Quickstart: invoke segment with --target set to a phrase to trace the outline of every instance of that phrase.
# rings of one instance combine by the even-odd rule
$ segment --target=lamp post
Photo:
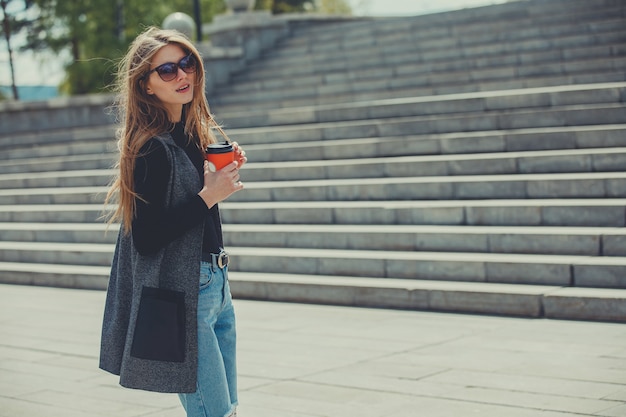
[[[202,41],[202,22],[201,15],[200,2],[199,0],[195,0],[193,1],[194,5],[194,14],[196,29],[196,42],[199,42],[198,43]]]

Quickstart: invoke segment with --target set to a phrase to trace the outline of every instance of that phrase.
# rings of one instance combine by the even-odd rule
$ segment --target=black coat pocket
[[[183,362],[185,355],[185,304],[183,292],[151,287],[143,287],[140,302],[131,349],[131,356],[142,359],[175,362]]]

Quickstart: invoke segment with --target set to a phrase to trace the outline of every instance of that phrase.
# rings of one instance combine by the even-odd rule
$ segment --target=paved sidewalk
[[[240,417],[453,417],[461,416],[504,417],[626,416],[626,325],[620,324],[524,319],[259,302],[236,300],[239,333]],[[185,417],[176,396],[123,389],[117,385],[117,378],[97,369],[100,324],[105,292],[35,287],[0,285],[0,417],[51,417],[120,416]]]

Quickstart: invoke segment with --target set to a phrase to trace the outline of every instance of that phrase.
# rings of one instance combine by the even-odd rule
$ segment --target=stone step
[[[94,243],[99,244],[115,244],[117,237],[119,224],[108,225],[103,222],[83,223],[58,223],[36,222],[23,223],[21,222],[0,222],[0,234],[2,241],[31,242],[49,242],[90,244]]]
[[[109,187],[105,186],[85,186],[81,187],[55,187],[37,188],[15,189],[0,189],[0,205],[17,206],[22,205],[39,204],[46,205],[89,204],[103,202]]]
[[[245,132],[233,127],[238,125],[300,123],[322,122],[329,123],[348,120],[350,124],[359,119],[372,119],[365,124],[371,128],[371,124],[383,120],[392,125],[406,120],[398,121],[399,117],[425,117],[421,122],[438,123],[437,116],[449,119],[451,115],[458,116],[457,123],[472,120],[478,111],[487,111],[487,115],[481,114],[481,120],[490,120],[486,127],[497,130],[500,123],[508,130],[514,128],[512,118],[518,117],[518,124],[526,123],[526,128],[536,128],[531,121],[538,117],[531,110],[547,108],[553,118],[558,118],[561,112],[571,111],[575,116],[586,110],[576,107],[589,103],[600,105],[607,103],[620,104],[625,93],[626,82],[595,85],[571,86],[463,94],[455,94],[433,97],[421,97],[308,107],[284,110],[235,113],[225,115],[232,132],[241,136]],[[53,136],[37,135],[38,147],[23,146],[29,142],[23,140],[25,135],[15,135],[2,141],[5,145],[13,140],[12,148],[1,152],[5,159],[29,159],[41,156],[52,157],[62,155],[66,152],[78,159],[83,155],[96,152],[106,154],[114,151],[115,145],[110,126],[92,130],[91,134],[99,139],[92,144],[84,143],[75,137],[78,132],[69,130],[66,134]],[[245,143],[272,143],[279,139],[273,130],[271,135]],[[605,119],[609,117],[611,112],[618,112],[615,119],[619,120],[619,109],[609,106],[605,112]],[[589,105],[588,112],[594,115],[603,110]],[[330,124],[319,126],[325,129],[343,126]],[[406,134],[425,133],[426,124],[423,128]],[[298,135],[294,132],[295,139],[308,139],[302,134]],[[277,126],[279,131],[293,129],[285,126]],[[564,121],[553,120],[552,124],[562,125]],[[304,124],[303,129],[310,131],[312,126]],[[319,134],[308,140],[325,138]],[[524,106],[522,110],[512,111],[519,106]],[[66,143],[51,144],[62,140]],[[258,137],[258,131],[250,133]],[[562,119],[572,119],[564,115]],[[607,124],[611,121],[601,120]]]
[[[391,20],[385,19],[375,19],[365,22],[356,22],[331,25],[321,28],[310,28],[292,31],[293,36],[282,43],[280,48],[266,54],[273,62],[305,55],[311,56],[332,53],[342,50],[349,56],[362,54],[370,50],[375,52],[389,50],[394,53],[396,49],[422,53],[432,50],[452,50],[464,47],[507,42],[512,43],[521,43],[533,40],[550,40],[552,46],[562,38],[582,35],[593,40],[594,36],[609,31],[615,31],[623,28],[624,7],[621,5],[600,10],[580,9],[572,13],[572,9],[549,15],[525,15],[513,18],[508,17],[503,19],[496,18],[488,19],[483,16],[483,22],[448,22],[436,25],[431,24],[437,15],[430,15],[429,19],[419,16]]]
[[[606,288],[626,288],[626,257],[601,257],[486,253],[448,252],[409,252],[403,251],[312,249],[286,248],[230,247],[229,252],[233,259],[232,271],[251,272],[348,276],[453,281],[488,282]]]
[[[585,256],[487,253],[447,252],[314,249],[275,247],[232,247],[228,249],[233,261],[231,270],[241,272],[252,272],[346,276],[452,281],[487,282],[538,285],[551,285],[602,288],[626,288],[626,258]],[[0,241],[0,262],[47,263],[94,266],[111,266],[114,244],[96,244]]]
[[[4,190],[36,188],[45,188],[96,187],[108,185],[117,171],[113,169],[91,169],[87,170],[69,170],[23,173],[0,174],[0,191]],[[45,164],[45,161],[41,162],[39,164]]]
[[[243,145],[264,143],[293,142],[397,136],[501,130],[572,126],[581,126],[609,124],[624,124],[626,120],[626,108],[623,103],[576,105],[552,107],[509,109],[501,111],[496,110],[472,113],[457,113],[386,118],[364,118],[360,120],[334,121],[330,122],[318,121],[293,125],[269,126],[229,129],[229,136]],[[318,117],[314,114],[308,117]]]
[[[609,104],[578,105],[538,108],[525,108],[500,111],[495,110],[475,113],[458,113],[417,116],[395,117],[380,119],[373,118],[358,120],[327,122],[320,121],[295,125],[269,126],[229,129],[229,136],[243,145],[267,143],[316,141],[327,140],[434,134],[461,132],[479,132],[499,130],[581,126],[612,124],[624,124],[626,120],[626,112],[622,103]]]
[[[103,222],[108,213],[116,208],[112,205],[106,206],[100,202],[96,204],[44,204],[28,205],[24,204],[10,205],[0,205],[0,222],[35,222],[58,223],[80,223]]]
[[[566,3],[553,1],[533,2],[511,2],[494,6],[468,8],[460,10],[390,19],[372,19],[365,22],[352,22],[314,26],[302,26],[294,30],[294,36],[285,41],[286,46],[303,48],[309,46],[318,50],[322,50],[334,47],[333,43],[345,43],[361,41],[360,47],[371,45],[371,38],[382,41],[405,40],[406,34],[419,30],[420,40],[455,35],[469,43],[475,35],[490,34],[495,39],[523,36],[541,29],[544,36],[556,33],[569,33],[576,28],[580,31],[593,29],[600,22],[625,16],[624,5],[618,2],[604,3],[571,0]]]
[[[589,34],[581,33],[580,26],[570,25],[567,29],[574,32],[563,36],[532,33],[532,38],[494,40],[494,33],[482,34],[477,43],[463,37],[446,35],[431,39],[391,39],[387,42],[376,39],[365,47],[351,48],[339,43],[329,43],[329,48],[322,50],[307,46],[290,46],[289,42],[279,49],[265,54],[262,59],[250,64],[250,71],[234,76],[237,83],[246,84],[267,79],[270,68],[283,73],[285,67],[293,66],[297,76],[320,74],[337,74],[342,70],[349,74],[360,74],[368,78],[379,76],[387,68],[397,69],[410,66],[416,69],[416,74],[430,70],[456,71],[513,65],[539,65],[550,62],[604,58],[623,56],[624,30],[622,17],[609,22],[597,24],[605,26]],[[405,37],[420,36],[420,30],[400,34]],[[521,32],[507,31],[500,34],[507,37]],[[327,66],[323,66],[325,59],[333,59]],[[378,59],[372,60],[372,55]]]
[[[409,225],[472,225],[495,226],[547,226],[624,227],[626,217],[626,199],[551,199],[521,200],[513,199],[509,200],[387,201],[335,201],[331,202],[319,201],[234,203],[228,201],[220,204],[222,220],[226,223],[239,224],[349,224],[367,225],[371,224],[388,225],[392,224]]]
[[[259,162],[330,160],[419,155],[423,155],[513,152],[539,150],[568,150],[590,148],[597,148],[596,152],[601,152],[598,148],[626,147],[626,124],[620,125],[601,125],[515,129],[469,132],[454,132],[442,134],[432,134],[328,140],[320,141],[244,144],[250,160],[244,172],[249,172],[250,167]],[[52,170],[76,170],[109,169],[113,166],[115,157],[113,152],[104,153],[100,146],[96,146],[93,154],[85,153],[81,155],[57,156],[61,151],[58,144],[47,148],[43,142],[36,154],[26,158],[15,158],[8,160],[0,160],[0,173],[7,174],[46,172]],[[89,147],[83,147],[83,152],[89,152]],[[50,148],[50,155],[45,154]]]
[[[626,231],[622,228],[556,227],[449,226],[439,225],[296,225],[224,224],[225,241],[226,247],[250,247],[301,248],[313,249],[318,248],[344,250],[425,251],[480,252],[530,254],[605,256],[626,256],[626,249],[622,248],[626,237]]]
[[[27,133],[35,135],[44,131],[48,136],[53,132],[57,132],[62,135],[67,128],[82,128],[86,131],[95,127],[107,126],[115,123],[115,115],[111,108],[113,97],[109,94],[92,94],[72,97],[61,97],[40,101],[6,101],[0,102],[0,136],[8,136],[18,133]]]
[[[293,30],[292,36],[281,43],[280,47],[265,54],[272,60],[287,60],[306,55],[313,56],[335,53],[340,50],[344,50],[348,56],[358,56],[366,50],[383,51],[386,47],[392,54],[399,50],[427,53],[439,49],[454,49],[475,47],[490,44],[523,44],[529,42],[549,41],[549,45],[567,46],[573,43],[566,41],[582,35],[591,39],[583,42],[581,46],[593,41],[602,41],[602,35],[625,29],[620,24],[625,16],[624,5],[614,8],[595,12],[588,10],[569,16],[564,13],[556,15],[540,17],[525,16],[522,20],[492,20],[478,23],[429,26],[417,21],[424,16],[407,17],[403,19],[372,19],[368,21],[347,22],[324,28],[324,32],[315,32],[316,28]]]
[[[516,200],[473,200],[451,201],[432,200],[420,201],[318,201],[246,203],[226,202],[220,203],[222,219],[225,224],[322,224],[437,225],[514,226],[571,226],[594,227],[624,227],[626,223],[626,199],[550,199]],[[88,223],[103,222],[103,217],[115,207],[98,204],[47,204],[22,205],[0,205],[0,222]]]
[[[106,153],[87,154],[71,156],[31,156],[28,158],[5,160],[0,160],[0,175],[11,174],[29,173],[55,171],[75,171],[98,170],[109,170],[115,163],[115,153]]]
[[[366,178],[350,179],[253,182],[247,183],[245,192],[237,193],[230,197],[230,201],[338,201],[373,200],[426,200],[475,199],[479,198],[491,199],[576,198],[617,198],[626,197],[626,172],[608,173],[525,174],[509,175],[485,175],[377,178]],[[11,194],[12,190],[0,191],[0,204],[11,204],[19,193]],[[31,190],[32,202],[39,199],[38,193],[42,193],[45,201],[46,191]]]
[[[448,119],[452,113],[461,116],[463,112],[488,111],[492,119],[490,129],[497,128],[498,119],[494,119],[496,111],[512,110],[520,106],[539,109],[547,107],[554,112],[552,117],[558,117],[558,111],[567,111],[566,105],[574,114],[585,110],[574,107],[588,103],[622,103],[626,82],[605,84],[574,86],[564,86],[463,94],[455,94],[433,97],[423,97],[370,101],[363,103],[337,104],[275,111],[263,111],[225,114],[224,118],[228,120],[228,127],[237,133],[233,127],[255,123],[280,125],[286,123],[328,122],[344,120],[383,118],[391,120],[401,117],[444,115]],[[57,132],[35,134],[13,134],[0,141],[3,147],[0,159],[5,163],[17,159],[29,159],[41,156],[50,157],[71,155],[78,159],[82,156],[95,153],[105,155],[115,151],[114,129],[111,125],[88,130],[82,129],[69,129],[63,133]],[[508,113],[498,115],[507,129],[515,128],[507,120],[514,116]],[[276,140],[275,136],[263,138],[263,143],[270,143]],[[534,118],[535,115],[515,114],[520,118]],[[595,113],[601,110],[590,107],[588,112]],[[528,109],[519,111],[528,113]],[[606,112],[611,113],[610,107]]]
[[[546,15],[529,15],[525,9],[523,16],[525,26],[519,27],[514,26],[517,19],[489,19],[479,24],[473,21],[466,25],[455,24],[448,27],[430,24],[433,18],[412,21],[399,19],[388,22],[376,20],[364,23],[336,25],[322,29],[322,38],[315,37],[313,31],[307,29],[282,43],[280,47],[237,77],[231,85],[244,89],[243,102],[251,102],[254,97],[254,79],[274,83],[260,97],[267,97],[287,90],[292,79],[299,88],[305,85],[326,88],[329,93],[337,95],[337,90],[355,81],[345,74],[351,66],[366,71],[365,79],[354,92],[376,87],[371,77],[381,77],[390,88],[390,68],[397,75],[405,74],[407,79],[397,86],[395,94],[407,89],[409,82],[428,82],[428,78],[439,77],[441,72],[460,71],[442,80],[446,86],[484,66],[497,75],[498,66],[505,65],[510,69],[499,76],[510,76],[510,72],[535,78],[542,73],[552,74],[563,71],[563,65],[570,60],[578,60],[573,71],[578,73],[590,64],[595,67],[606,65],[611,59],[624,56],[624,43],[626,39],[623,22],[625,11],[624,5],[614,5],[608,10],[592,9],[588,3],[575,15],[569,14],[570,8]],[[229,100],[235,100],[236,91],[227,86],[212,101],[218,108]],[[526,70],[520,69],[533,62],[546,63],[555,59],[565,62]],[[470,80],[475,83],[491,79],[474,75]],[[456,67],[451,59],[460,55],[464,58]],[[594,82],[618,80],[619,74],[607,79],[595,79]],[[623,65],[618,64],[612,67],[620,72],[623,80]],[[329,72],[329,76],[322,82],[316,76]],[[336,79],[342,85],[325,85]],[[290,71],[284,76],[276,76],[284,69]],[[464,79],[458,87],[464,87],[469,80]],[[306,74],[315,76],[309,80],[303,79]],[[387,30],[380,30],[379,25],[388,25]],[[593,58],[605,58],[592,64]],[[338,39],[337,35],[343,35],[349,39]],[[418,64],[425,64],[420,72]],[[472,61],[470,57],[477,57],[477,61]]]
[[[563,125],[569,119],[593,119],[597,125],[599,119],[605,123],[615,123],[623,113],[619,107],[603,106],[602,103],[613,103],[619,105],[623,100],[626,82],[594,85],[570,86],[462,94],[455,94],[433,97],[419,97],[321,106],[275,111],[247,112],[240,114],[225,114],[229,127],[254,124],[271,124],[325,122],[331,125],[315,124],[324,129],[343,127],[332,123],[349,123],[352,127],[355,119],[377,119],[367,121],[364,128],[371,130],[371,124],[385,119],[391,125],[409,120],[396,120],[402,117],[426,117],[420,122],[437,124],[439,118],[451,119],[451,113],[457,116],[456,123],[468,123],[478,111],[488,111],[489,115],[481,115],[481,120],[490,120],[486,124],[489,129],[498,129],[498,124],[507,129],[515,128],[512,118],[517,118],[519,124],[526,122],[528,128],[533,127],[530,119],[538,119],[531,110],[549,108],[541,113],[545,120],[547,112],[553,119],[560,118],[565,120],[552,120],[552,124]],[[5,150],[1,153],[5,159],[18,159],[59,156],[65,152],[78,158],[82,155],[95,152],[113,152],[116,147],[111,125],[102,128],[92,129],[88,134],[94,139],[93,143],[83,143],[85,131],[80,129],[70,130],[63,135],[55,132],[50,135],[13,135],[3,139]],[[272,132],[272,136],[266,136],[252,143],[270,143],[277,140],[276,132]],[[584,112],[594,116],[601,112],[605,118],[583,117]],[[427,125],[408,134],[423,133]],[[574,117],[560,116],[561,112],[572,112]],[[244,131],[233,128],[232,133],[242,135]],[[284,126],[277,126],[279,131],[294,129]],[[305,124],[302,129],[309,131],[313,127]],[[585,108],[577,108],[587,103],[595,103]],[[31,146],[30,140],[38,142],[39,146]],[[302,135],[294,135],[299,139],[308,139]],[[519,106],[526,106],[521,110],[513,111]],[[551,126],[544,121],[546,128]],[[616,111],[615,119],[610,121]],[[257,130],[253,135],[258,136]]]
[[[540,150],[594,149],[626,146],[626,125],[592,125],[587,126],[532,128],[503,130],[468,132],[454,132],[442,134],[430,134],[313,141],[297,142],[250,144],[244,144],[250,163],[243,171],[244,175],[250,166],[256,162],[327,160],[365,158],[377,158],[395,156],[422,155],[464,155],[475,153],[488,153],[529,151]]]
[[[502,30],[498,33],[464,34],[440,33],[430,37],[428,33],[416,28],[404,31],[396,30],[395,34],[387,37],[379,33],[354,40],[333,40],[325,41],[305,40],[314,43],[301,45],[288,42],[281,44],[279,48],[265,55],[262,59],[251,64],[250,69],[252,73],[239,75],[236,80],[252,80],[267,72],[269,68],[275,68],[282,73],[284,66],[294,66],[298,74],[311,74],[312,71],[304,69],[304,64],[309,64],[315,69],[325,72],[343,71],[351,69],[358,69],[357,63],[363,62],[366,68],[377,68],[380,64],[395,65],[409,63],[418,63],[452,61],[480,62],[484,59],[494,59],[495,66],[514,59],[521,64],[530,64],[561,59],[594,58],[600,51],[591,52],[592,47],[603,48],[623,45],[624,39],[623,17],[616,17],[603,21],[582,23],[575,25],[533,27],[517,31],[513,28]],[[369,51],[374,61],[367,63],[365,57]],[[544,53],[549,50],[553,51],[555,56],[549,57]],[[324,59],[329,59],[327,67],[322,66]],[[366,45],[353,45],[360,42]]]
[[[510,152],[479,154],[413,156],[320,160],[308,160],[288,162],[251,162],[241,171],[244,182],[260,181],[277,181],[350,178],[372,178],[389,177],[461,175],[508,174],[609,171],[626,171],[626,148],[586,149],[545,151]],[[15,188],[4,182],[4,176],[0,176],[0,185],[6,188]],[[246,151],[253,158],[253,152]]]
[[[59,264],[54,262],[49,263],[0,262],[0,283],[7,284],[49,286],[80,289],[107,290],[108,278],[110,271],[110,266],[68,265]]]
[[[117,151],[115,136],[115,128],[112,124],[87,128],[70,128],[33,133],[27,132],[8,134],[0,137],[0,161],[6,162],[16,159],[29,159],[43,156],[47,157],[70,156],[80,157],[86,154],[112,153]]]
[[[295,201],[301,202],[306,201],[410,200],[493,199],[590,198],[626,198],[626,172],[599,172],[597,173],[560,173],[497,175],[475,175],[338,179],[313,180],[265,181],[247,182],[245,191],[232,195],[229,200],[235,202]],[[89,204],[103,201],[108,190],[108,186],[84,186],[82,187],[60,187],[0,189],[0,205],[37,204]]]
[[[494,152],[490,153],[379,157],[375,158],[354,157],[349,159],[315,160],[267,162],[249,162],[242,171],[242,179],[247,182],[260,181],[281,181],[314,179],[369,178],[385,177],[478,175],[548,173],[565,172],[595,172],[626,171],[626,146],[625,147],[600,148],[515,152]],[[0,174],[0,189],[101,186],[109,184],[116,171],[109,169],[72,170],[71,163],[65,170],[37,172],[33,171],[4,174]],[[47,166],[47,160],[30,162],[38,162],[38,167],[42,169]],[[254,153],[247,151],[251,158]],[[23,167],[28,168],[32,164],[28,164]]]
[[[272,70],[282,72],[287,64],[270,60],[260,62],[257,67],[239,76],[234,83],[219,90],[233,94],[242,94],[279,88],[290,89],[300,87],[315,87],[327,84],[349,83],[386,78],[393,78],[395,84],[404,78],[414,77],[414,85],[406,81],[402,85],[420,86],[448,81],[456,83],[471,81],[484,81],[501,78],[513,78],[527,76],[537,77],[547,75],[620,71],[619,62],[623,61],[626,47],[626,41],[609,45],[580,47],[568,49],[564,48],[536,51],[502,54],[492,57],[465,58],[461,60],[449,61],[426,60],[411,53],[400,62],[394,63],[368,60],[364,56],[359,67],[353,60],[350,67],[334,70],[324,69],[323,62],[313,62],[314,57],[304,56],[300,58],[292,58],[298,76],[281,80],[266,74]],[[309,66],[318,67],[316,72]],[[454,79],[455,75],[461,79]]]
[[[501,80],[492,80],[470,83],[446,83],[438,85],[414,86],[401,86],[403,80],[388,79],[370,87],[353,91],[334,94],[311,94],[310,90],[305,91],[303,96],[300,91],[285,97],[285,92],[251,95],[248,100],[241,101],[239,96],[224,93],[212,100],[212,107],[218,114],[257,110],[261,107],[278,109],[316,105],[333,104],[415,97],[435,96],[451,94],[486,92],[505,90],[573,85],[597,84],[613,82],[622,82],[626,77],[626,71],[621,71],[580,74],[569,76],[552,76],[536,77]],[[391,86],[398,85],[397,89]],[[414,83],[409,79],[409,83]]]
[[[382,99],[389,97],[393,93],[400,92],[400,97],[409,96],[403,89],[417,96],[438,95],[455,92],[463,93],[471,85],[480,91],[501,90],[505,88],[547,86],[558,84],[584,84],[589,77],[593,83],[623,81],[625,57],[617,58],[600,58],[596,61],[584,61],[566,64],[559,62],[539,66],[530,64],[528,71],[544,71],[540,74],[521,74],[525,70],[518,65],[496,69],[441,71],[427,69],[422,73],[413,67],[399,68],[395,70],[385,67],[385,71],[393,71],[393,74],[370,78],[362,77],[357,74],[325,75],[313,75],[311,79],[285,86],[278,90],[264,84],[264,81],[254,82],[249,90],[244,89],[250,84],[238,85],[239,91],[225,93],[220,98],[215,100],[215,105],[221,113],[231,110],[228,105],[243,103],[251,110],[260,103],[266,103],[271,108],[277,108],[282,102],[308,99],[320,104],[328,102],[338,96],[343,97],[355,95],[371,100],[380,94]],[[371,96],[364,97],[365,92]]]
[[[626,232],[623,228],[524,226],[526,227],[479,226],[413,225],[310,225],[224,224],[226,247],[246,246],[261,247],[319,248],[333,249],[431,251],[480,252],[599,256],[626,256],[626,249],[623,244],[626,240]],[[26,242],[46,242],[91,244],[96,243],[115,244],[119,225],[108,226],[102,223],[0,223],[0,234],[3,241]]]
[[[225,104],[253,100],[304,97],[314,97],[325,94],[332,96],[343,93],[390,89],[398,90],[418,87],[455,85],[463,88],[464,84],[522,79],[538,79],[558,76],[562,78],[592,74],[623,72],[626,37],[622,20],[620,31],[599,35],[577,34],[568,38],[549,41],[542,38],[516,43],[488,43],[484,45],[464,47],[457,45],[438,45],[431,51],[411,50],[423,42],[396,42],[395,46],[380,45],[381,52],[377,52],[374,47],[339,50],[334,54],[290,53],[288,58],[270,58],[263,60],[235,79],[231,85],[218,90],[217,98],[212,100],[214,105],[221,106]],[[604,38],[604,44],[597,44],[600,36]],[[587,50],[589,55],[581,55]],[[275,84],[281,80],[280,87]]]
[[[540,109],[544,112],[576,111],[583,107],[592,111],[595,106],[604,106],[619,105],[623,108],[626,95],[626,82],[534,88],[422,97],[416,97],[322,105],[285,109],[270,109],[227,114],[223,116],[228,122],[227,127],[243,128],[247,127],[276,126],[322,122],[327,123],[379,119],[392,119],[404,117],[415,117],[460,116],[472,118],[487,112],[494,116],[505,116],[511,112],[515,113]]]
[[[250,273],[232,271],[228,273],[234,299],[251,299],[275,301],[344,305],[366,307],[442,311],[460,313],[509,315],[524,317],[605,321],[626,321],[626,290],[619,289],[576,288],[555,286],[466,282],[435,281],[306,275]],[[60,287],[105,290],[108,282],[109,267],[49,264],[41,263],[18,263],[0,262],[0,282],[10,284],[56,286]]]
[[[538,67],[544,73],[532,74],[530,69],[527,74],[521,74],[517,66],[499,69],[491,69],[483,71],[431,72],[423,74],[413,74],[414,69],[410,67],[402,69],[403,75],[360,80],[345,80],[334,82],[324,81],[312,84],[298,84],[292,87],[285,87],[237,93],[224,92],[212,101],[212,105],[219,113],[232,112],[238,109],[253,110],[263,104],[270,108],[288,108],[295,105],[342,103],[363,100],[376,100],[401,97],[419,97],[445,94],[556,86],[560,85],[602,83],[624,81],[624,64],[626,58],[621,57],[608,60],[602,59],[603,64],[583,63],[590,66],[590,70],[567,71],[567,67],[559,62]],[[575,67],[582,69],[582,64]]]
[[[114,244],[80,243],[38,242],[0,241],[0,262],[43,263],[67,265],[97,266],[110,267],[113,258]]]
[[[352,277],[334,277],[315,275],[300,275],[232,272],[228,274],[234,298],[289,302],[341,305],[366,307],[442,311],[460,313],[510,315],[525,317],[626,322],[626,290],[620,289],[575,288],[554,286],[465,282],[450,282],[415,280],[379,279]]]

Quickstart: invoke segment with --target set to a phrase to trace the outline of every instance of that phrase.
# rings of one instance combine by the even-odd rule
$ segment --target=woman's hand
[[[202,189],[198,194],[204,201],[208,208],[224,200],[234,193],[244,188],[243,184],[239,180],[239,165],[237,153],[235,155],[235,161],[216,172],[210,172],[208,161],[204,160],[204,185]],[[239,155],[239,159],[243,159],[244,163],[247,159],[245,157],[245,152],[241,151]]]
[[[232,142],[233,147],[234,151],[234,160],[239,163],[238,164],[238,168],[241,168],[247,161],[246,155],[245,151],[241,148],[237,142]]]

